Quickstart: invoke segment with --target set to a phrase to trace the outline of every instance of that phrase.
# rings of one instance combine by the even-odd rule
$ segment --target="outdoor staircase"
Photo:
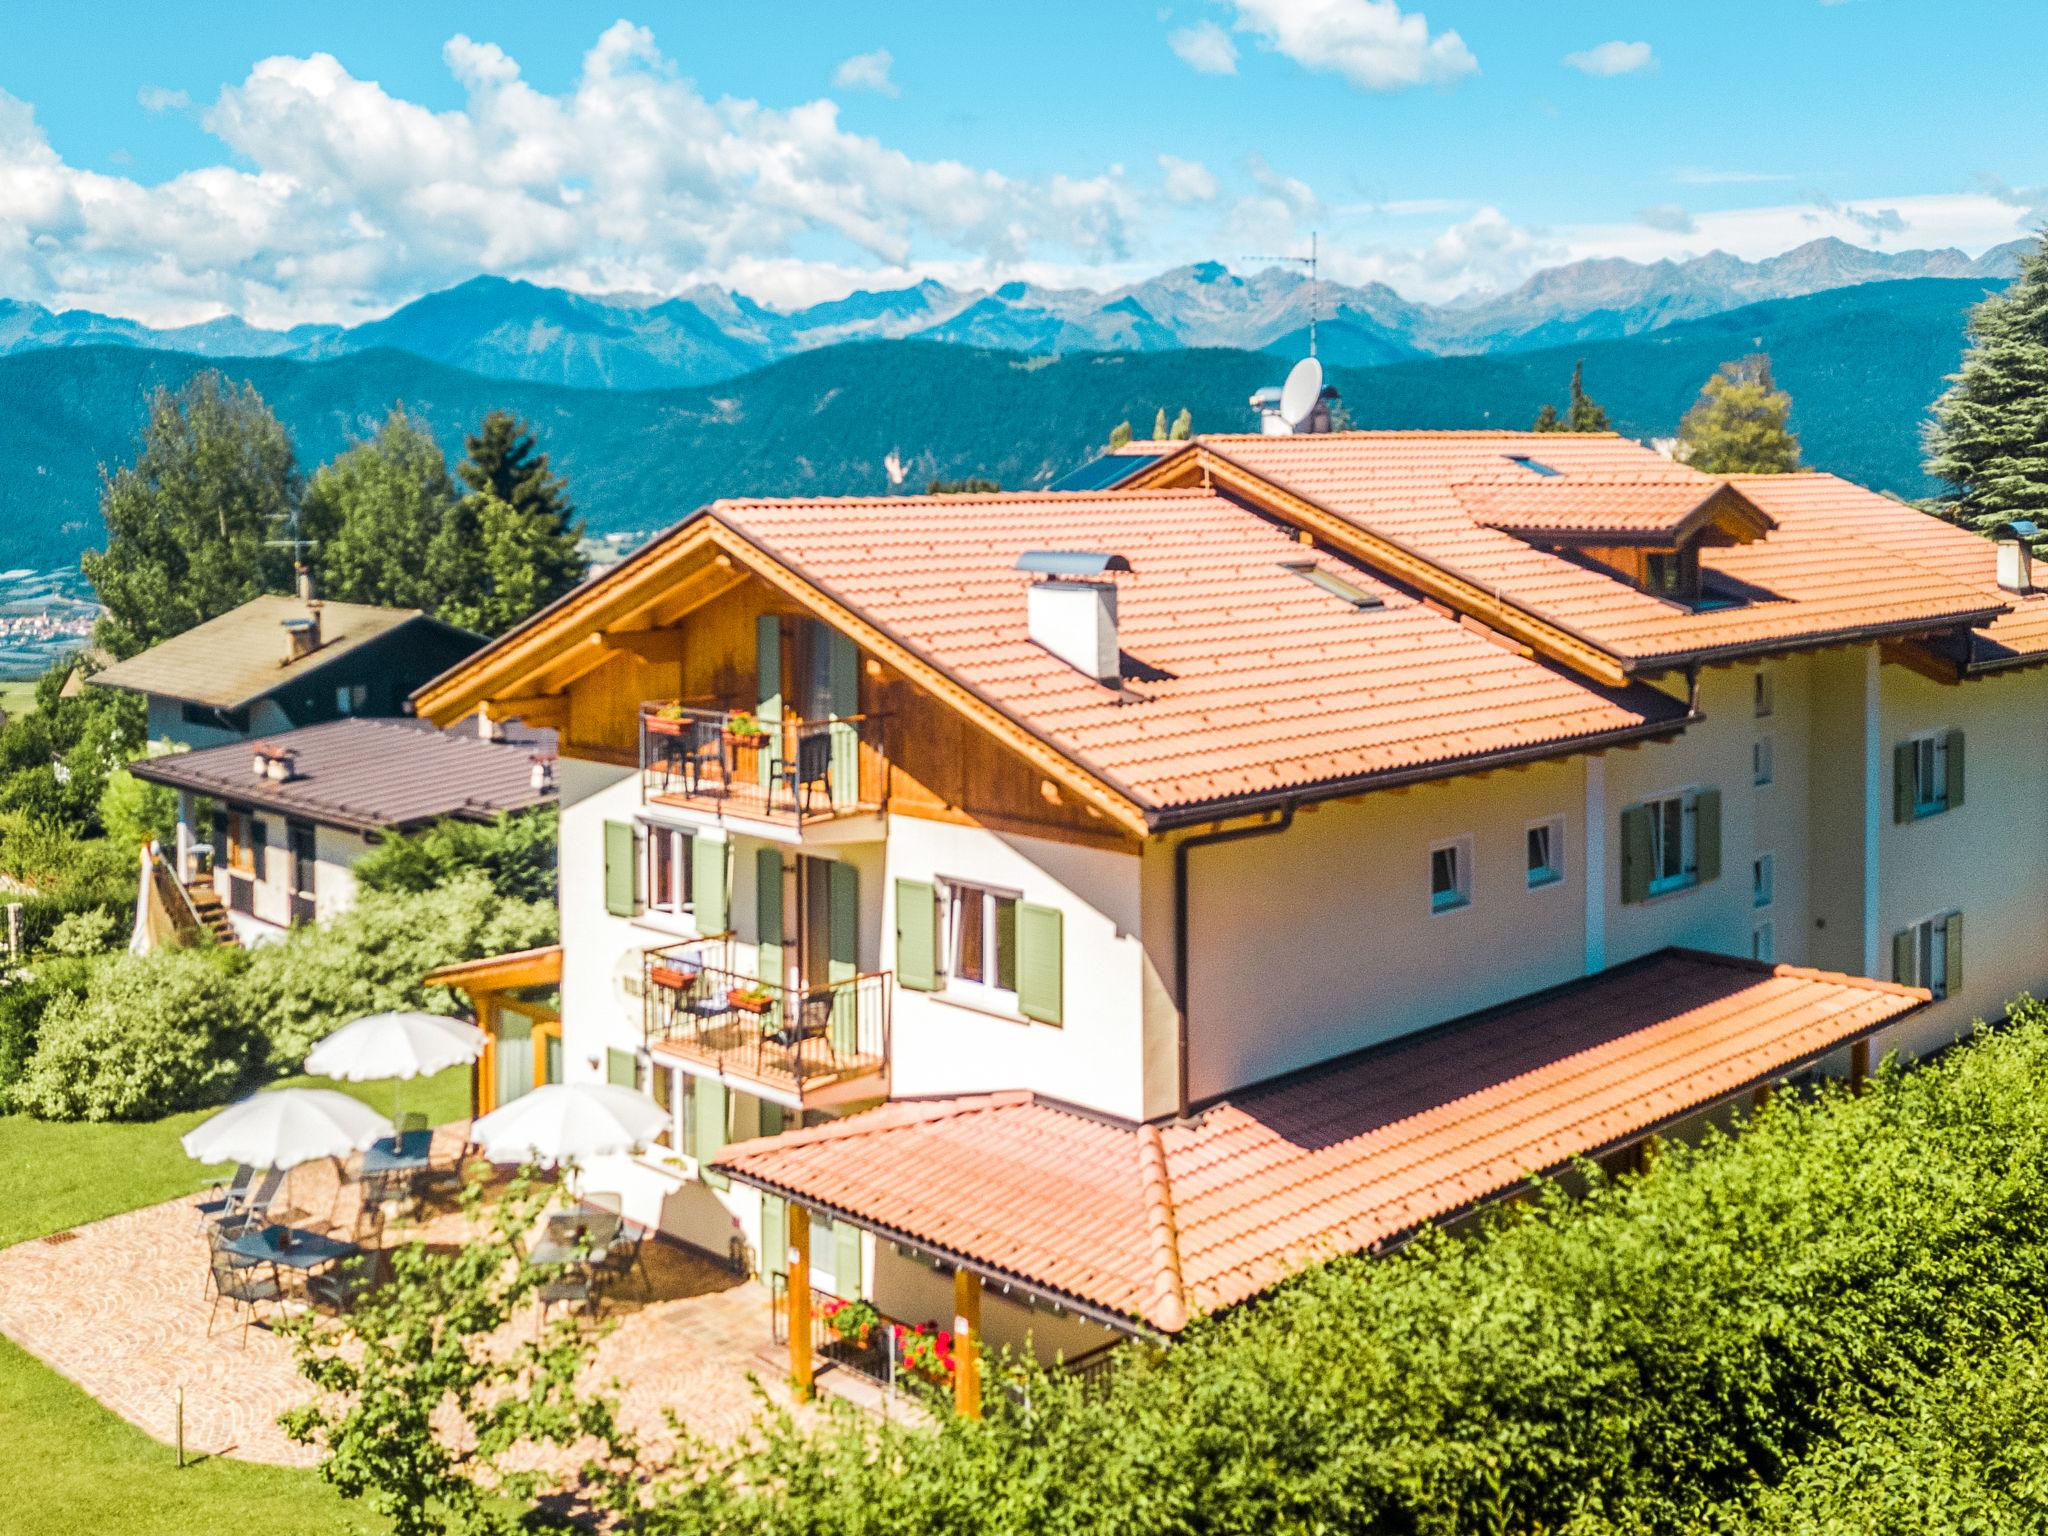
[[[225,906],[211,882],[197,882],[185,886],[187,899],[201,926],[211,932],[216,942],[226,946],[240,946],[240,940],[234,929]]]

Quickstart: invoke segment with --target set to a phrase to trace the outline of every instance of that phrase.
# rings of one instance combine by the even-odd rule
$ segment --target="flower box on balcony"
[[[649,980],[653,985],[674,990],[681,990],[687,987],[696,975],[695,969],[673,964],[656,964],[649,968]]]
[[[774,992],[764,987],[733,988],[727,992],[727,1002],[734,1009],[758,1015],[767,1013],[776,1000]]]
[[[645,727],[652,735],[683,736],[689,723],[681,706],[664,706],[645,715]]]

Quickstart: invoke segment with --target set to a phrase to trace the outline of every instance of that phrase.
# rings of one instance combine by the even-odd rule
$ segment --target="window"
[[[363,711],[368,699],[368,684],[357,683],[338,685],[335,691],[335,708],[338,715],[344,717],[358,715]]]
[[[946,915],[946,956],[949,987],[978,988],[1013,996],[1017,990],[1017,896],[964,882],[950,881],[944,883]]]
[[[1510,461],[1538,476],[1548,478],[1556,477],[1561,473],[1554,468],[1527,455],[1519,454],[1507,455]]]
[[[1774,711],[1774,691],[1772,679],[1761,670],[1753,676],[1753,704],[1755,717],[1760,719],[1770,717]]]
[[[1649,894],[1655,895],[1692,886],[1698,882],[1698,794],[1690,790],[1649,802],[1645,808],[1649,814]]]
[[[182,703],[180,709],[181,719],[185,724],[199,726],[240,735],[248,733],[248,719],[246,710],[229,710],[193,703]]]
[[[1555,817],[1530,825],[1525,832],[1527,885],[1530,890],[1559,883],[1563,878],[1563,817]]]
[[[1962,914],[1952,911],[1923,919],[1894,935],[1894,980],[1928,988],[1937,1000],[1949,996],[1961,983],[1962,959]]]
[[[650,824],[646,829],[647,903],[649,910],[676,915],[690,914],[694,909],[694,872],[693,839],[689,833]]]
[[[1762,787],[1772,783],[1774,771],[1774,744],[1772,736],[1762,736],[1753,743],[1752,756],[1752,781],[1755,786]]]
[[[1700,594],[1698,555],[1692,550],[1650,552],[1644,556],[1644,586],[1655,595],[1681,601],[1690,601]]]
[[[1768,852],[1758,856],[1753,862],[1753,907],[1759,909],[1770,907],[1774,900],[1774,856]]]
[[[1376,609],[1384,606],[1383,598],[1371,593],[1307,560],[1282,561],[1282,566],[1314,585],[1359,609]]]
[[[1901,745],[1900,779],[1898,784],[1900,820],[1913,820],[1945,812],[1960,803],[1962,757],[1960,732],[1943,732],[1916,738]]]
[[[1437,845],[1430,850],[1430,902],[1432,914],[1456,910],[1469,906],[1471,897],[1472,839],[1466,837]]]
[[[1774,924],[1769,921],[1761,921],[1754,926],[1752,940],[1752,957],[1760,962],[1775,963],[1775,947]]]

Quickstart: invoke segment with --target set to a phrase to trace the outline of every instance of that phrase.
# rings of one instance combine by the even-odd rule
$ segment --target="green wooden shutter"
[[[1960,730],[1952,730],[1946,736],[1946,807],[1952,811],[1964,804],[1965,783],[1964,733]]]
[[[834,1291],[840,1298],[853,1299],[862,1295],[862,1232],[847,1221],[836,1221],[834,1225]]]
[[[1705,789],[1698,792],[1696,799],[1695,832],[1697,879],[1702,884],[1718,879],[1721,872],[1721,797],[1718,789]]]
[[[859,874],[854,865],[836,860],[828,864],[829,904],[827,981],[834,984],[852,982],[858,975]],[[834,1049],[843,1053],[858,1050],[857,988],[849,985],[834,993],[829,1035]]]
[[[693,1079],[694,1151],[702,1181],[716,1189],[729,1189],[729,1178],[724,1174],[708,1168],[709,1159],[727,1143],[727,1092],[725,1084],[717,1078],[696,1075]]]
[[[1914,746],[1910,741],[1895,745],[1894,756],[1894,823],[1904,823],[1912,820],[1914,813],[1913,777],[1914,773]]]
[[[820,626],[829,717],[835,722],[830,728],[831,753],[830,768],[831,799],[835,805],[851,805],[859,800],[859,728],[845,719],[859,714],[859,653],[851,638],[831,627]]]
[[[638,1087],[638,1064],[636,1055],[633,1051],[607,1048],[607,1080],[610,1084],[632,1087]]]
[[[1960,991],[1963,975],[1963,917],[1959,910],[1948,914],[1945,924],[1946,968],[1946,995],[1953,996]]]
[[[605,826],[605,897],[607,913],[620,916],[637,915],[639,886],[635,827],[630,822],[606,821]]]
[[[692,876],[695,927],[700,934],[709,935],[723,932],[729,927],[726,860],[729,844],[698,835],[691,838]]]
[[[756,855],[756,932],[758,945],[756,975],[761,982],[779,990],[784,979],[784,874],[782,852],[777,848],[760,848]]]
[[[1018,981],[1019,1010],[1029,1019],[1052,1024],[1062,1023],[1063,985],[1063,918],[1060,910],[1020,902],[1017,907]]]
[[[1647,900],[1651,876],[1652,848],[1650,812],[1646,805],[1626,808],[1621,814],[1620,839],[1622,854],[1622,902],[1637,903]]]
[[[779,1134],[787,1128],[790,1113],[785,1105],[762,1099],[759,1105],[759,1135],[765,1137]]]
[[[760,1272],[764,1280],[768,1275],[785,1273],[787,1265],[787,1229],[786,1204],[781,1196],[762,1194],[761,1199],[761,1235]]]
[[[901,986],[924,991],[936,990],[938,984],[938,927],[936,890],[932,883],[899,879],[895,883],[896,935],[896,980]]]
[[[252,854],[252,871],[254,880],[260,884],[268,879],[267,860],[267,824],[253,814],[249,818]]]
[[[1914,984],[1914,938],[1912,930],[1902,930],[1895,933],[1893,941],[1893,981],[1903,984]]]
[[[781,748],[784,688],[782,673],[781,619],[773,614],[757,615],[756,655],[757,673],[757,717],[769,731],[769,740],[759,756],[759,778],[764,789],[774,783]]]

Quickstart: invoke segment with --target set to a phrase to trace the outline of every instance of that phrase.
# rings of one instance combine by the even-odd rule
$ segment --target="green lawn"
[[[44,1122],[22,1115],[0,1116],[0,1168],[8,1169],[8,1197],[0,1202],[0,1247],[189,1193],[224,1173],[189,1161],[178,1144],[179,1137],[216,1111],[203,1109],[149,1122],[123,1123]],[[405,1084],[403,1107],[424,1112],[437,1124],[468,1114],[468,1068],[457,1068],[426,1081]],[[285,1080],[292,1085],[338,1088],[388,1113],[394,1108],[391,1083],[348,1084],[303,1077]]]
[[[7,1448],[11,1484],[0,1498],[0,1534],[178,1536],[201,1531],[247,1531],[276,1536],[380,1530],[367,1515],[338,1499],[310,1472],[216,1458],[179,1470],[170,1449],[111,1413],[65,1379],[0,1336],[0,1444]],[[69,1124],[0,1115],[0,1166],[8,1170],[6,1196],[0,1200],[0,1247],[190,1192],[218,1173],[189,1162],[178,1145],[179,1136],[214,1112],[203,1110],[136,1124]],[[438,1124],[468,1113],[468,1070],[461,1067],[422,1083],[405,1084],[404,1107],[425,1112]],[[295,1085],[334,1087],[390,1112],[393,1084],[334,1084],[324,1079],[294,1078]]]
[[[0,707],[10,719],[32,712],[35,704],[35,682],[31,680],[0,680]]]

